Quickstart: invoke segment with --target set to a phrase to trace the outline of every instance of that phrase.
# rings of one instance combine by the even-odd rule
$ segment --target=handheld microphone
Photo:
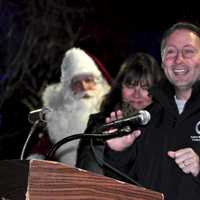
[[[46,108],[35,109],[37,110],[30,111],[28,116],[28,120],[30,123],[34,123],[35,121],[39,120],[43,122],[47,122],[46,121],[45,117],[48,112],[52,112],[51,111],[50,109],[45,107]]]
[[[102,131],[106,130],[110,128],[121,128],[126,126],[130,126],[145,125],[150,121],[151,117],[149,112],[145,110],[141,110],[137,112],[136,112],[131,116],[124,118],[119,119],[111,122],[109,123],[107,123],[101,126],[100,129]]]

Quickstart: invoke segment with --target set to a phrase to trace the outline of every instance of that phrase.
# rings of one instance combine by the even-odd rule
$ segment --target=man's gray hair
[[[179,22],[175,24],[165,31],[162,38],[161,43],[161,57],[163,57],[164,51],[166,44],[167,40],[171,34],[175,32],[177,30],[187,30],[191,31],[200,38],[200,27],[198,27],[198,26],[188,22]]]

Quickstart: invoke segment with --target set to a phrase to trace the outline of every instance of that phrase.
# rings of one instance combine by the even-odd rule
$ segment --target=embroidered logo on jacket
[[[199,121],[196,123],[195,130],[197,134],[198,135],[194,135],[190,136],[192,141],[196,142],[200,142],[200,121]]]
[[[195,127],[196,133],[200,135],[200,121],[198,121]]]

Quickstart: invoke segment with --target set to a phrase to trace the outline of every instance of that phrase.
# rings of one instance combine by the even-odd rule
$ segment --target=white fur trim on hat
[[[78,75],[85,74],[93,74],[94,76],[102,78],[102,74],[98,67],[95,63],[93,59],[87,54],[82,50],[79,48],[72,48],[65,53],[65,57],[63,59],[61,67],[61,82],[67,82],[69,83],[73,77]]]

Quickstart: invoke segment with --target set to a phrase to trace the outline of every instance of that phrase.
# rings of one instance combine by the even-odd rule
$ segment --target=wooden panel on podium
[[[103,176],[99,175],[86,171],[81,170],[76,168],[69,167],[63,164],[55,162],[39,161],[33,160],[35,161],[31,161],[31,168],[29,178],[29,185],[28,190],[30,199],[38,200],[63,199],[71,199],[75,200],[86,199],[84,200],[92,199],[107,200],[111,199],[136,200],[159,200],[164,199],[162,194],[129,184],[122,182]]]
[[[75,168],[57,162],[33,160],[29,161],[13,160],[8,161],[0,161],[0,199],[17,200],[87,200],[150,200],[163,200],[164,198],[163,194],[122,182],[118,181],[114,179]]]

